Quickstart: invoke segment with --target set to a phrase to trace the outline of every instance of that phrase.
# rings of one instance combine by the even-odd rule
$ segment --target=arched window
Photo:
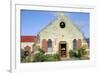
[[[76,49],[77,47],[77,40],[75,38],[73,41],[73,49]]]
[[[50,39],[48,39],[48,52],[52,52],[52,40]]]
[[[44,39],[42,41],[42,48],[46,53],[47,51],[47,41],[48,40]]]
[[[81,39],[78,39],[77,44],[77,48],[81,48],[82,43]]]

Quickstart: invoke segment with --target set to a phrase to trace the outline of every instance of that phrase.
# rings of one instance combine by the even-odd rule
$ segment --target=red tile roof
[[[21,36],[21,42],[35,42],[36,38],[36,36]]]

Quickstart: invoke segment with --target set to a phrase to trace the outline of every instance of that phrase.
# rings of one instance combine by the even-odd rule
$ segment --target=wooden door
[[[59,46],[61,47],[59,47],[60,51],[59,49],[60,53],[61,58],[62,57],[66,57],[67,55],[67,51],[66,53],[67,49],[67,45],[66,42],[60,42]]]

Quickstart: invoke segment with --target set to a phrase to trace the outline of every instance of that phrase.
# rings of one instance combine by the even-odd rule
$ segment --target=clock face
[[[60,28],[65,28],[65,22],[61,21],[63,22],[60,22]]]

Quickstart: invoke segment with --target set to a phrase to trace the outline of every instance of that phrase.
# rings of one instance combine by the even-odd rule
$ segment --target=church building
[[[37,40],[36,44],[47,53],[51,53],[55,52],[60,53],[58,54],[62,57],[67,57],[68,59],[69,55],[69,50],[74,49],[79,49],[83,46],[85,45],[87,50],[88,48],[88,44],[85,39],[84,35],[76,25],[71,21],[70,20],[69,18],[62,13],[60,14],[55,18],[57,19],[55,19],[49,24],[39,32],[37,36]]]

